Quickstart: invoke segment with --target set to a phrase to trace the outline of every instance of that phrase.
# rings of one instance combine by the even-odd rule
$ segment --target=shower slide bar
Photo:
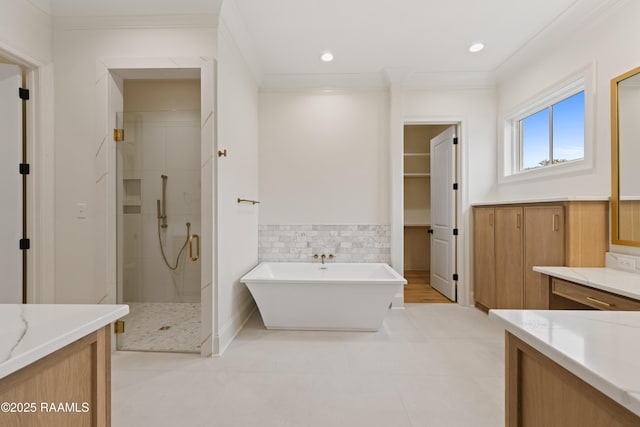
[[[189,246],[189,257],[191,261],[197,261],[200,256],[200,238],[198,234],[191,234],[190,232],[191,222],[186,222],[187,237],[178,253],[175,261],[175,265],[171,265],[167,258],[165,253],[161,235],[161,229],[167,229],[166,199],[167,175],[161,175],[162,181],[162,200],[157,200],[157,204],[158,240],[162,257],[166,265],[170,270],[175,271],[178,267],[181,255],[188,244]],[[196,239],[196,256],[193,252],[193,240]]]

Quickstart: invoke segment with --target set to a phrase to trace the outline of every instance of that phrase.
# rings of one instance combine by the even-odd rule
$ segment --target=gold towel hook
[[[243,203],[251,203],[252,205],[259,204],[260,202],[255,200],[245,199],[239,198],[238,196],[237,201],[238,204]]]

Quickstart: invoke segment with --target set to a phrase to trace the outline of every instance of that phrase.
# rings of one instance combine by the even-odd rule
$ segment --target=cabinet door
[[[495,219],[494,208],[474,208],[473,227],[473,234],[474,238],[473,242],[474,276],[474,298],[476,302],[489,309],[496,307],[495,290],[495,280],[494,229]]]
[[[520,309],[524,308],[523,259],[523,207],[496,207],[495,212],[495,241],[496,307],[503,309]]]
[[[544,288],[541,278],[541,274],[533,271],[533,266],[563,266],[565,259],[565,237],[564,210],[563,206],[536,206],[536,207],[524,207],[524,307],[528,309],[548,309],[548,286]]]

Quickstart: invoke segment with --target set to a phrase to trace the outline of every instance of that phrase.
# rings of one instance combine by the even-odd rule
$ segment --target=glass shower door
[[[117,302],[130,305],[130,314],[124,318],[124,333],[117,334],[117,349],[122,350],[147,351],[200,352],[200,262],[198,258],[200,225],[200,111],[160,111],[156,112],[127,112],[118,114],[118,127],[123,133],[122,141],[116,142],[117,244]]]

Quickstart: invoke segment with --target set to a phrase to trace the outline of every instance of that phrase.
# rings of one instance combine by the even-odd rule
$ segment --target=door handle
[[[553,231],[558,231],[559,229],[559,216],[558,214],[554,214],[553,217]]]
[[[189,236],[189,254],[190,260],[195,262],[199,259],[200,255],[200,244],[199,235],[195,234],[193,234]],[[196,254],[194,258],[193,251],[193,240],[196,239],[196,243],[197,255]]]
[[[492,212],[489,216],[489,225],[492,226],[493,226],[494,220],[494,216]]]
[[[516,228],[520,229],[521,227],[521,214],[518,213],[516,216]]]
[[[587,295],[586,299],[594,303],[602,305],[608,307],[613,307],[616,305],[609,303],[605,302],[595,298],[588,296]]]

